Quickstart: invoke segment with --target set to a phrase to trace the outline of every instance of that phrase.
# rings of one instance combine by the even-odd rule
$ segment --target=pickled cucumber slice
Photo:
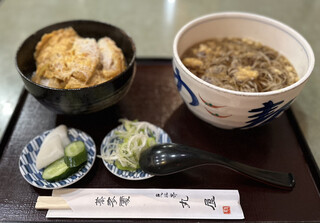
[[[45,169],[42,175],[42,178],[48,181],[52,182],[61,180],[66,178],[70,176],[74,173],[78,171],[79,167],[73,168],[68,167],[64,161],[64,158],[62,157],[51,164],[47,167]]]
[[[64,161],[68,167],[77,167],[87,161],[87,150],[86,152],[85,144],[81,141],[77,141],[73,142],[66,147],[64,151]]]

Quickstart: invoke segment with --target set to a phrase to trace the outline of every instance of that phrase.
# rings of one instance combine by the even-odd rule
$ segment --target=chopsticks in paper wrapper
[[[240,203],[240,198],[238,190],[212,190],[190,189],[61,189],[53,191],[52,197],[48,196],[39,196],[36,205],[36,209],[49,209],[46,218],[138,218],[161,219],[244,219],[243,212]]]

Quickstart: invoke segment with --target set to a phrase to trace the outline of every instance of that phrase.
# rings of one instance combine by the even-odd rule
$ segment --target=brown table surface
[[[102,140],[109,131],[119,125],[118,119],[124,117],[131,119],[145,120],[161,127],[170,135],[173,142],[181,143],[219,154],[246,164],[275,171],[292,172],[296,180],[296,185],[292,192],[273,188],[254,181],[228,169],[218,166],[203,166],[169,176],[155,177],[142,181],[130,181],[118,178],[109,172],[104,166],[101,160],[97,159],[92,169],[84,178],[69,187],[76,188],[177,188],[200,189],[239,189],[241,205],[247,222],[254,221],[320,221],[319,176],[314,164],[290,110],[286,112],[279,118],[264,126],[249,130],[224,130],[216,128],[196,118],[187,108],[182,101],[176,88],[170,60],[139,60],[135,80],[127,96],[117,104],[103,111],[94,114],[70,116],[64,115],[57,115],[47,109],[40,104],[30,95],[25,92],[21,97],[20,103],[1,143],[0,158],[0,221],[53,222],[129,222],[169,222],[173,220],[145,219],[45,219],[47,210],[38,210],[34,208],[36,200],[39,195],[51,195],[51,190],[44,190],[33,187],[24,180],[19,171],[18,162],[22,149],[31,139],[45,131],[61,124],[80,129],[88,133],[94,139],[99,153]],[[174,220],[180,222],[205,222],[206,220],[185,220]]]

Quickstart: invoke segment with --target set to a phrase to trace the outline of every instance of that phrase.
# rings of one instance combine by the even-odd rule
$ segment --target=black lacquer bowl
[[[59,114],[81,114],[90,113],[102,110],[116,103],[124,97],[128,91],[134,78],[135,70],[136,49],[133,40],[122,30],[112,25],[96,21],[78,20],[73,21],[68,21],[55,24],[46,27],[29,36],[22,44],[19,48],[16,55],[16,63],[17,69],[24,83],[26,89],[31,94],[42,104],[49,109]],[[90,87],[78,89],[57,89],[44,86],[33,82],[30,78],[36,69],[34,55],[36,44],[40,41],[43,34],[62,28],[73,27],[78,34],[82,37],[89,37],[98,39],[107,36],[114,40],[119,48],[121,48],[124,54],[127,65],[126,70],[114,78],[104,83]]]

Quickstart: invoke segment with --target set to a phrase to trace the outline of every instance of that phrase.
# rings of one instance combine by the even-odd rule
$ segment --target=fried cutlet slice
[[[97,43],[93,38],[80,38],[73,28],[67,28],[65,29],[60,29],[44,35],[36,47],[35,57],[37,65],[37,71],[33,78],[36,83],[47,83],[47,86],[52,87],[57,87],[56,81],[45,81],[48,79],[57,79],[65,83],[59,86],[65,86],[68,88],[78,88],[79,84],[74,84],[75,80],[71,80],[72,77],[78,80],[79,83],[84,82],[81,85],[85,86],[86,82],[91,78],[94,73],[99,62],[99,51]]]
[[[91,38],[77,38],[74,42],[72,49],[71,48],[72,53],[66,62],[68,66],[71,70],[71,76],[78,80],[82,82],[87,83],[88,81],[94,74],[98,64],[99,64],[99,51],[97,43],[95,39]],[[69,84],[66,85],[69,86]]]
[[[100,53],[100,61],[103,67],[102,71],[102,75],[103,75],[106,81],[116,76],[126,69],[125,61],[124,56],[121,49],[117,47],[116,43],[111,39],[107,37],[105,37],[100,39],[99,38],[98,45]]]
[[[98,68],[96,69],[95,73],[87,83],[88,86],[94,86],[102,83],[107,81],[106,79],[102,73],[102,67],[101,63],[100,63]]]
[[[63,28],[44,35],[39,43],[37,44],[34,56],[36,60],[37,68],[35,75],[33,75],[32,80],[37,83],[54,88],[64,88],[68,89],[75,88],[81,88],[99,84],[109,80],[121,73],[126,68],[124,56],[121,49],[117,47],[115,42],[111,39],[107,37],[101,38],[97,43],[95,39],[91,38],[83,38],[78,35],[73,28]]]
[[[51,78],[49,79],[42,77],[40,83],[42,85],[47,86],[53,88],[63,89],[65,85],[66,84],[62,81],[56,78]]]
[[[60,29],[47,34],[43,35],[40,42],[36,46],[36,50],[34,56],[36,61],[37,69],[33,79],[36,83],[40,83],[41,78],[56,78],[60,80],[67,80],[70,76],[69,68],[66,66],[65,59],[69,54],[75,40],[79,37],[73,28],[66,28],[64,29]]]
[[[64,88],[67,89],[75,89],[88,87],[86,83],[72,76],[71,77],[68,82]]]

